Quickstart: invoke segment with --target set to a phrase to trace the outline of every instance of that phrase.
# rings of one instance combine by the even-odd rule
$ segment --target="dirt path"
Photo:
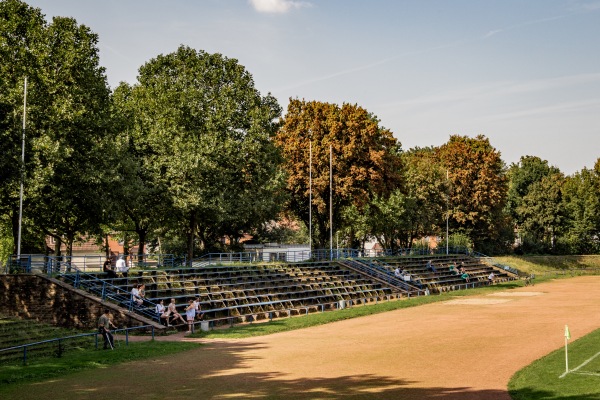
[[[14,394],[19,400],[32,399],[230,399],[327,399],[344,397],[354,399],[510,399],[506,389],[508,381],[515,372],[540,357],[563,345],[564,324],[569,324],[573,340],[600,327],[600,277],[580,277],[487,295],[464,298],[334,323],[302,330],[249,339],[231,340],[203,340],[206,346],[183,354],[70,375],[66,380],[59,379],[19,388]]]

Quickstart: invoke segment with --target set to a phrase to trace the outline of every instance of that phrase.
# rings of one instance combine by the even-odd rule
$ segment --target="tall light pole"
[[[330,186],[330,208],[329,212],[330,216],[330,259],[332,259],[333,255],[333,234],[332,236],[333,230],[332,209],[332,146],[330,143],[330,166],[329,170]]]
[[[447,205],[446,216],[446,255],[450,254],[449,253],[449,198],[448,189],[447,187],[446,200]],[[448,168],[446,171],[446,175],[447,185],[449,179]]]
[[[24,81],[24,101],[23,114],[22,137],[22,146],[21,169],[20,196],[19,205],[19,218],[18,229],[17,252],[17,259],[20,263],[21,247],[22,215],[23,201],[23,192],[25,169],[25,149],[26,127],[26,117],[27,95],[27,75]]]
[[[310,140],[309,149],[309,248],[310,256],[312,259],[312,140]]]

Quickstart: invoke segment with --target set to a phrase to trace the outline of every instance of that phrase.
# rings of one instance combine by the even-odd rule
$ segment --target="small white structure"
[[[268,243],[266,244],[245,244],[244,247],[247,252],[256,252],[256,260],[261,260],[267,262],[272,261],[295,262],[301,262],[311,259],[310,248],[308,244],[296,244],[286,245],[280,244]]]

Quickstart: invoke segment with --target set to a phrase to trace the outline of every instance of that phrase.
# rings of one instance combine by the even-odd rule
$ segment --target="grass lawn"
[[[572,371],[595,355],[598,355],[576,372],[571,372],[559,379],[566,369],[564,348],[555,351],[517,372],[510,381],[508,386],[509,392],[514,400],[529,400],[578,399],[582,400],[591,399],[600,399],[600,329],[568,345],[569,362],[569,370]]]
[[[198,347],[198,343],[168,342],[149,341],[132,343],[127,346],[123,345],[117,347],[113,350],[99,350],[83,349],[66,353],[61,358],[45,358],[33,361],[29,364],[24,366],[17,363],[0,365],[0,399],[3,391],[15,385],[36,382],[57,377],[62,377],[69,373],[88,369],[107,368],[111,365],[181,352]]]

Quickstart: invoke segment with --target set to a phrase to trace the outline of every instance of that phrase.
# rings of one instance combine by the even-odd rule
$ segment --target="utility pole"
[[[21,174],[20,189],[19,212],[18,234],[17,247],[17,259],[20,263],[21,249],[22,218],[23,200],[23,193],[25,170],[25,150],[26,128],[26,118],[27,96],[27,75],[24,81],[24,101],[23,114],[22,137]]]

